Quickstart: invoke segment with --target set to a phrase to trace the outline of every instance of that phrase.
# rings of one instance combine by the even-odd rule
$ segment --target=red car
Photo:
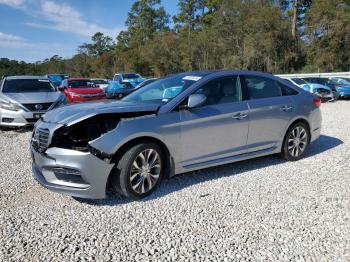
[[[90,80],[91,79],[81,78],[69,78],[62,81],[60,86],[59,87],[60,90],[66,95],[68,99],[68,103],[81,102],[91,101],[94,100],[105,99],[105,95],[104,91],[100,88],[95,86]]]

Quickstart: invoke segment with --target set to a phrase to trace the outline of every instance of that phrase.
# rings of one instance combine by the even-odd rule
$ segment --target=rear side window
[[[283,96],[282,91],[280,86],[278,82],[268,78],[257,76],[244,76],[244,80],[246,88],[246,95],[249,100],[276,97]]]
[[[241,101],[242,96],[241,93],[241,89],[240,82],[238,76],[232,76],[228,77],[224,77],[213,80],[205,84],[194,93],[199,94],[204,94],[207,98],[206,102],[203,106],[210,105],[229,103]]]
[[[56,90],[54,86],[52,85],[48,79],[10,79],[5,81],[3,88],[3,93],[24,93],[43,92],[55,92]]]
[[[295,90],[285,85],[282,85],[284,84],[278,82],[279,87],[280,86],[282,93],[283,96],[290,96],[299,94],[298,91]]]

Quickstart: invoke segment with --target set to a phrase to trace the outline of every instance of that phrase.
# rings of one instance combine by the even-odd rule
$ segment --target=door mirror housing
[[[193,94],[188,97],[188,101],[187,108],[191,109],[194,108],[198,107],[202,105],[206,102],[206,96],[202,94]]]
[[[63,86],[59,86],[58,89],[60,91],[64,91],[65,89],[65,87]]]

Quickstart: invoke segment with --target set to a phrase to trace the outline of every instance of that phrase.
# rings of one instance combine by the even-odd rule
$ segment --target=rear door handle
[[[294,108],[291,106],[285,105],[279,108],[283,111],[288,111]]]
[[[234,115],[233,114],[232,118],[237,120],[241,120],[245,118],[246,116],[247,118],[247,114],[238,113]]]

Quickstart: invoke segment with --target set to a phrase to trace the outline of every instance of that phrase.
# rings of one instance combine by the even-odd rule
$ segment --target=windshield
[[[133,73],[130,73],[126,74],[122,74],[123,79],[128,79],[141,78],[141,76],[137,74]]]
[[[292,78],[292,82],[293,81],[297,84],[299,85],[306,84],[306,83],[303,79],[297,78]]]
[[[78,80],[69,80],[68,84],[70,88],[80,88],[95,87],[94,83],[93,82],[89,80],[80,79]]]
[[[3,87],[3,93],[25,93],[44,92],[55,92],[56,88],[52,85],[48,79],[10,79],[5,81],[5,83]]]
[[[163,78],[149,84],[142,88],[138,89],[134,92],[122,99],[123,101],[142,102],[147,102],[166,103],[170,101],[197,81],[202,78],[200,75],[178,74]]]

